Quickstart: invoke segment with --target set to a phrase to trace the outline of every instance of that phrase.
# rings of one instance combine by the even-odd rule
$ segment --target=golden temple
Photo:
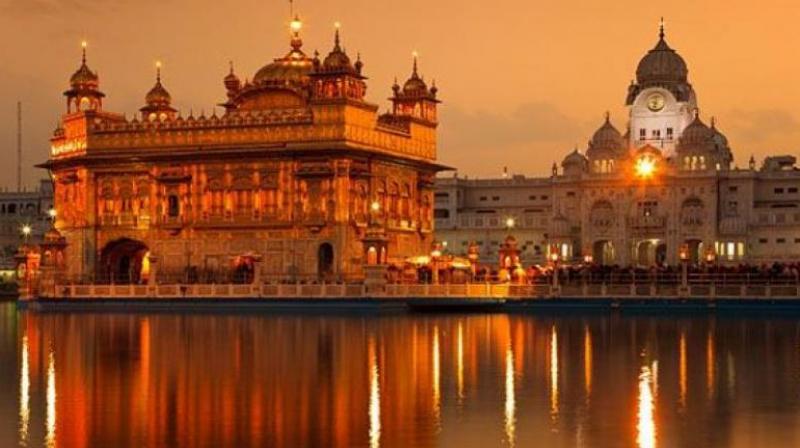
[[[323,58],[303,52],[302,22],[296,15],[290,24],[290,48],[287,54],[264,65],[251,80],[242,81],[231,68],[223,83],[226,91],[221,113],[184,116],[174,108],[159,66],[154,87],[147,94],[139,115],[131,118],[105,109],[99,76],[88,66],[85,43],[81,66],[72,76],[66,93],[66,111],[53,135],[50,159],[41,166],[51,171],[54,182],[55,227],[65,243],[62,277],[98,282],[134,283],[145,282],[157,263],[160,278],[209,282],[252,281],[254,277],[267,279],[342,281],[363,279],[366,259],[380,246],[379,261],[386,264],[428,251],[433,241],[433,184],[435,173],[445,168],[437,163],[437,88],[421,78],[415,55],[412,74],[404,84],[392,86],[391,110],[383,114],[365,98],[367,84],[360,55],[354,62],[343,49],[337,25],[332,50]],[[378,245],[367,248],[363,242],[369,232]]]

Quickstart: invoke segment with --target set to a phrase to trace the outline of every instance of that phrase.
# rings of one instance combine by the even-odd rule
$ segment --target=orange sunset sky
[[[704,120],[715,115],[719,128],[729,137],[737,165],[746,166],[749,155],[796,154],[800,145],[800,57],[800,2],[787,0],[684,0],[662,1],[513,0],[499,1],[451,0],[296,0],[295,7],[305,20],[304,51],[327,53],[332,45],[333,22],[341,21],[343,42],[351,56],[361,52],[369,82],[368,98],[385,109],[395,75],[403,81],[410,72],[412,50],[419,51],[421,71],[428,80],[435,77],[442,99],[439,160],[470,176],[498,176],[505,165],[514,173],[540,175],[549,173],[549,166],[577,145],[582,149],[609,109],[614,123],[622,131],[626,124],[625,93],[640,58],[656,43],[659,17],[665,16],[668,43],[686,59]],[[154,61],[163,60],[163,81],[181,112],[210,110],[226,96],[221,82],[232,59],[241,78],[252,76],[258,68],[288,51],[288,1],[271,0],[0,0],[0,101],[0,163],[4,168],[0,187],[13,187],[16,138],[16,100],[23,100],[25,112],[25,183],[30,187],[46,173],[31,166],[47,158],[49,136],[65,107],[62,95],[70,75],[79,65],[81,39],[89,40],[89,66],[99,72],[107,109],[131,114],[143,105],[143,97],[154,81]]]

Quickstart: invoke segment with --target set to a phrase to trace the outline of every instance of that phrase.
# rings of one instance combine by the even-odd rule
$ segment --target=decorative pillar
[[[551,285],[552,290],[551,292],[554,297],[560,296],[559,271],[559,252],[551,252],[551,259],[553,266],[552,287]]]
[[[509,235],[505,240],[499,251],[499,265],[500,269],[499,274],[502,280],[513,281],[520,284],[524,284],[526,279],[526,274],[520,262],[520,252],[517,241],[513,236]]]
[[[469,246],[467,257],[470,262],[470,266],[471,280],[475,279],[477,272],[479,260],[479,248],[476,242],[472,241]]]
[[[39,261],[40,256],[36,251],[36,249],[26,244],[22,244],[19,248],[14,258],[17,266],[17,277],[19,297],[19,301],[27,301],[32,300],[37,297],[38,287]]]
[[[158,262],[158,257],[151,253],[148,257],[150,265],[150,270],[147,283],[149,287],[155,287],[157,284]]]
[[[65,251],[67,244],[66,240],[54,226],[44,235],[44,240],[39,246],[42,257],[40,271],[39,291],[40,295],[55,298],[58,296],[57,288],[63,282],[65,269],[64,263]]]
[[[388,239],[382,226],[377,221],[373,219],[370,223],[362,242],[364,252],[363,256],[365,261],[363,264],[364,281],[368,294],[383,293],[387,282],[386,274],[388,266],[387,262],[388,252]]]
[[[686,297],[689,295],[688,274],[688,266],[690,258],[689,248],[689,244],[683,244],[679,252],[679,256],[681,264],[681,285],[677,294],[681,297]]]

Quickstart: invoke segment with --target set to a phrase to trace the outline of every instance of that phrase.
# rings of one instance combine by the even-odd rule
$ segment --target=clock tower
[[[640,60],[636,73],[636,82],[629,86],[626,104],[629,108],[630,128],[630,146],[637,149],[648,145],[661,149],[665,157],[673,156],[679,138],[683,131],[693,120],[697,104],[695,93],[688,79],[687,65],[681,56],[666,43],[662,20],[657,45]]]

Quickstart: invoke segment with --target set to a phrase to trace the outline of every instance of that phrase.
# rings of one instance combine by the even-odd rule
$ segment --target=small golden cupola
[[[63,93],[67,100],[67,113],[86,111],[98,111],[102,109],[102,101],[105,96],[99,89],[99,78],[98,74],[90,69],[87,64],[87,41],[82,41],[82,60],[81,65],[76,72],[74,72],[70,79],[70,88]]]
[[[171,105],[171,96],[161,83],[161,62],[156,62],[156,83],[146,95],[145,100],[146,105],[140,109],[143,121],[163,121],[174,118],[177,111]]]
[[[414,52],[412,74],[409,79],[405,82],[402,88],[398,85],[396,81],[392,88],[394,95],[390,99],[393,104],[393,114],[397,116],[405,116],[421,120],[433,124],[437,123],[437,105],[440,101],[437,98],[438,89],[434,83],[429,89],[423,78],[419,75],[418,66],[418,55]]]
[[[359,56],[354,65],[341,45],[340,30],[340,23],[335,24],[334,47],[322,62],[315,56],[311,76],[313,87],[312,93],[315,100],[350,100],[363,101],[366,91],[366,78],[362,74],[363,65]]]

